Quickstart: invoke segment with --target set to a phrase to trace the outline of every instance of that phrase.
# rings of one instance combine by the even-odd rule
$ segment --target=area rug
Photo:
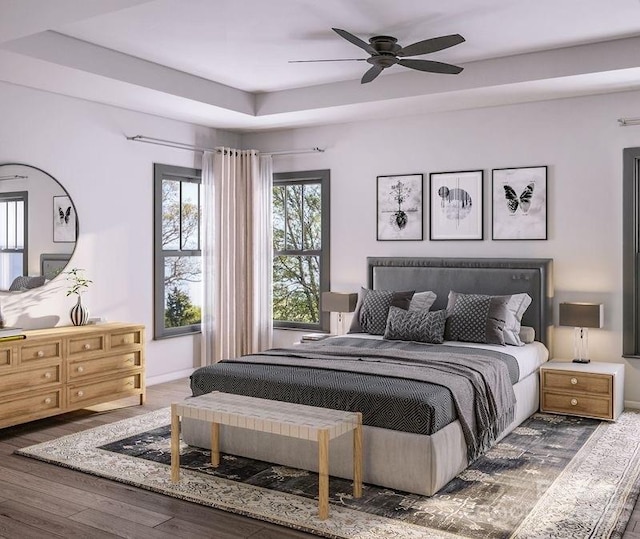
[[[559,415],[535,414],[449,483],[434,497],[426,497],[365,484],[362,499],[353,499],[349,480],[330,478],[330,517],[323,521],[317,518],[317,475],[310,472],[224,454],[220,466],[214,470],[209,464],[209,451],[181,446],[181,480],[176,485],[169,480],[170,447],[169,408],[18,450],[19,454],[190,501],[331,538],[383,539],[444,538],[462,537],[469,538],[598,538],[621,537],[638,496],[640,472],[640,413],[626,411],[615,424]]]

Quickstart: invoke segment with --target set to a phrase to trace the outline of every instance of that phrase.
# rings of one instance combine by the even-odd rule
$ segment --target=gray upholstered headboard
[[[550,348],[550,333],[549,329],[552,324],[553,287],[552,282],[552,259],[432,258],[408,258],[370,257],[366,260],[368,264],[368,288],[400,291],[405,290],[425,291],[430,290],[437,294],[437,299],[431,310],[446,308],[448,291],[494,295],[504,295],[518,293],[528,293],[532,299],[532,303],[523,316],[523,325],[534,327],[537,339]]]

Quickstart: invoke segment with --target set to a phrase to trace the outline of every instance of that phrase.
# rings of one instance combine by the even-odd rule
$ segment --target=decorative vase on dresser
[[[78,294],[77,303],[71,308],[70,313],[70,317],[71,321],[74,326],[82,326],[88,324],[89,315],[89,311],[87,307],[82,304],[82,296]]]

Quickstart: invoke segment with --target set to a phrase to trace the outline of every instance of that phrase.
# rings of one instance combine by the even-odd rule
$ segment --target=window
[[[200,227],[201,215],[201,170],[154,164],[154,244],[155,264],[154,273],[155,291],[154,326],[156,339],[181,335],[200,331],[202,299],[202,265]]]
[[[273,311],[274,327],[323,330],[329,331],[329,314],[321,312],[320,298],[322,291],[329,291],[329,170],[274,174],[273,199],[273,230],[274,252],[273,277]]]
[[[24,192],[0,193],[0,289],[7,291],[15,278],[27,274],[28,261],[27,244],[27,205],[28,193]]]
[[[640,148],[626,148],[623,152],[623,356],[628,357],[640,357],[640,245]]]

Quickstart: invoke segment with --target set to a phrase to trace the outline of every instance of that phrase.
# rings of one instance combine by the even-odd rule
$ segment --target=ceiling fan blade
[[[466,40],[459,34],[454,34],[428,39],[406,46],[397,52],[397,56],[403,57],[427,54],[448,48],[464,42]]]
[[[333,32],[334,31],[343,38],[355,45],[361,48],[367,52],[372,55],[378,55],[378,52],[369,44],[362,40],[356,36],[344,30],[336,28],[332,28]]]
[[[464,69],[461,67],[445,63],[426,60],[412,59],[402,59],[398,61],[398,65],[422,71],[435,73],[448,74],[457,74],[459,73]]]
[[[369,69],[363,76],[361,80],[361,84],[364,84],[372,81],[382,72],[384,68],[381,66],[377,66],[375,65]]]
[[[300,63],[321,62],[333,62],[356,61],[364,61],[367,59],[363,58],[358,58],[356,59],[329,59],[307,60],[291,60],[287,62],[290,63]]]

